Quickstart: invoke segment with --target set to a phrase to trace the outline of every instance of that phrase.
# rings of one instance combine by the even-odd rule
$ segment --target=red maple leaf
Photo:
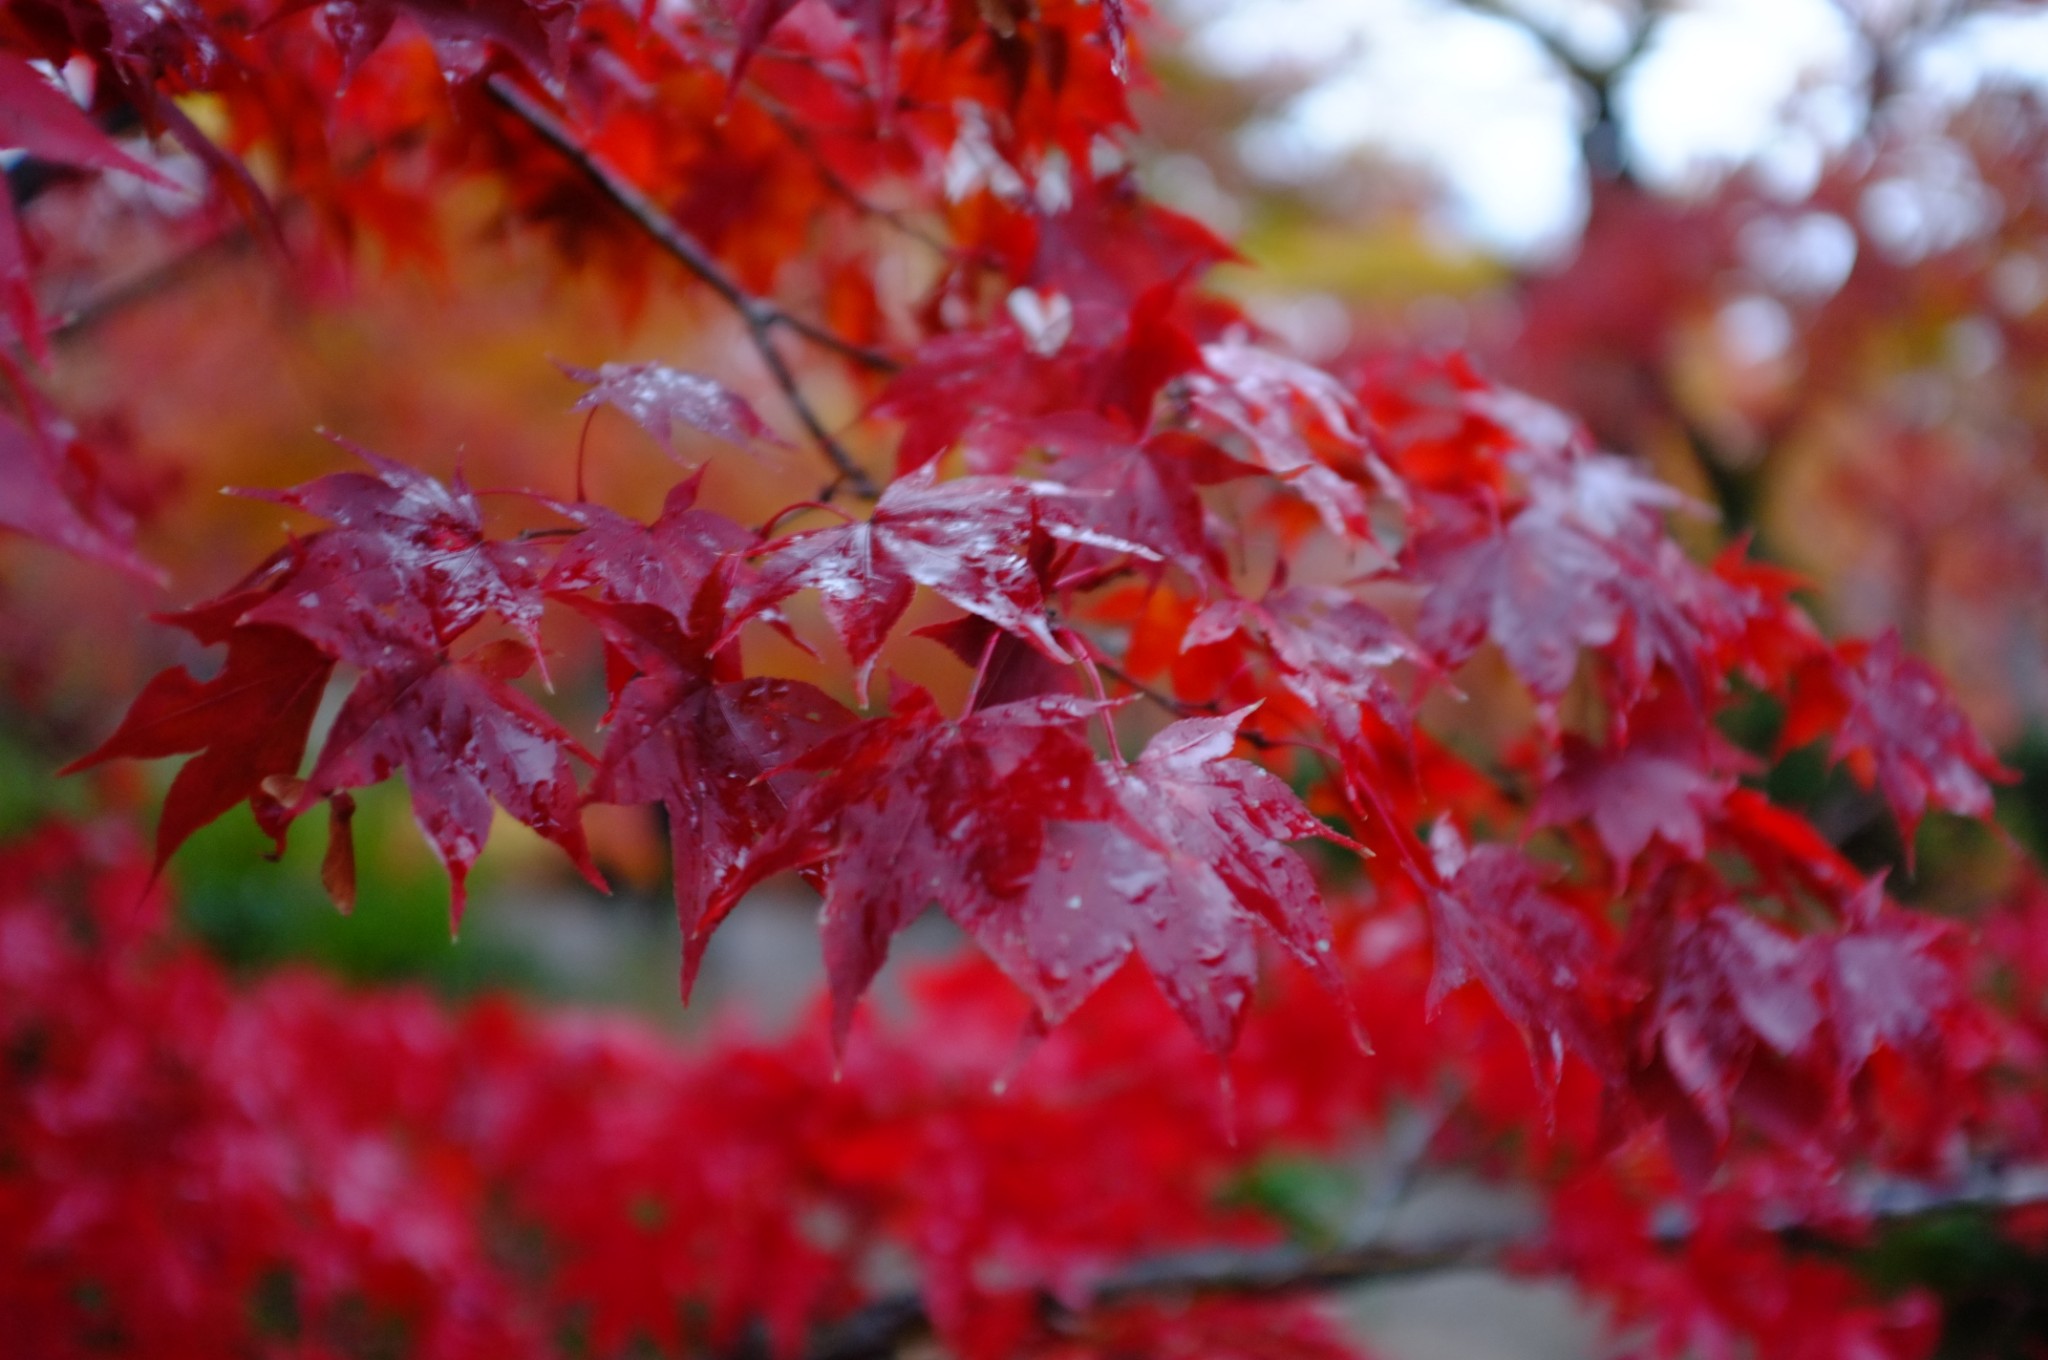
[[[118,729],[96,749],[65,768],[67,774],[116,758],[148,759],[195,752],[173,779],[158,826],[156,856],[159,870],[187,837],[246,799],[267,809],[277,801],[265,787],[268,780],[296,776],[314,715],[333,668],[334,660],[294,632],[271,626],[240,626],[215,635],[202,622],[186,625],[202,642],[227,644],[227,660],[217,676],[201,683],[181,666],[156,675],[135,700]]]
[[[1604,1071],[1612,1066],[1612,1047],[1590,1000],[1605,990],[1598,938],[1588,917],[1552,891],[1538,865],[1510,846],[1482,845],[1468,849],[1450,824],[1441,822],[1431,837],[1436,882],[1425,885],[1435,963],[1428,996],[1432,1009],[1457,988],[1476,979],[1528,1039],[1531,1059],[1554,1087],[1566,1049]]]
[[[1552,826],[1588,820],[1621,878],[1656,838],[1696,861],[1706,854],[1708,826],[1732,791],[1741,762],[1736,751],[1674,694],[1666,693],[1628,714],[1628,728],[1612,745],[1600,746],[1576,736],[1565,737],[1556,773],[1543,783],[1530,817],[1535,826]]]
[[[1075,511],[1104,532],[1126,542],[1143,544],[1199,579],[1221,579],[1225,574],[1197,488],[1257,473],[1258,469],[1233,459],[1207,440],[1173,430],[1138,439],[1112,421],[1090,414],[1072,414],[1019,423],[1013,434],[1020,441],[1041,444],[1053,455],[1044,475],[1081,493],[1073,502]]]
[[[682,987],[686,1001],[711,933],[734,903],[720,891],[761,839],[792,824],[791,804],[809,778],[786,767],[855,720],[849,711],[811,684],[775,678],[717,679],[700,651],[667,614],[642,604],[588,605],[586,609],[642,671],[617,692],[608,719],[608,734],[588,798],[595,803],[659,803],[667,813],[676,901],[683,938]]]
[[[712,899],[708,913],[721,917],[744,890],[773,872],[822,865],[826,883],[822,930],[836,1033],[843,1042],[857,999],[880,970],[892,937],[933,904],[968,925],[987,903],[1025,891],[1040,860],[1049,822],[1092,822],[1112,815],[1109,795],[1092,750],[1075,729],[1092,707],[1058,695],[983,709],[955,723],[945,720],[925,690],[908,688],[896,695],[895,711],[827,739],[795,763],[819,775]]]
[[[587,850],[570,756],[592,760],[554,719],[508,683],[531,668],[536,654],[525,643],[502,639],[459,659],[441,651],[401,650],[362,676],[343,705],[309,777],[301,808],[318,798],[381,782],[397,770],[405,773],[416,821],[452,877],[452,917],[458,928],[466,899],[465,877],[487,841],[495,803],[544,838],[558,845],[595,886],[604,887]]]
[[[1389,673],[1402,662],[1426,662],[1413,642],[1383,613],[1351,593],[1335,586],[1278,586],[1257,603],[1228,596],[1209,605],[1191,621],[1183,638],[1183,650],[1210,645],[1240,634],[1262,635],[1286,687],[1314,710],[1348,743],[1360,735],[1359,704],[1367,704],[1395,730],[1406,730],[1410,710],[1390,684]]]
[[[1008,477],[969,477],[936,484],[934,466],[928,465],[891,483],[867,520],[800,533],[765,546],[759,578],[735,607],[733,626],[802,588],[818,589],[826,616],[847,647],[856,668],[856,686],[864,700],[868,674],[884,639],[909,606],[914,586],[923,585],[962,609],[1026,639],[1055,662],[1071,660],[1048,626],[1038,550],[1049,538],[1100,546],[1114,541],[1084,525],[1074,513],[1048,504],[1048,492],[1034,484]],[[1149,553],[1136,544],[1116,544],[1128,552]]]
[[[1231,754],[1247,709],[1224,717],[1185,719],[1165,728],[1132,765],[1102,772],[1115,814],[1094,822],[1048,828],[1035,872],[1016,901],[992,903],[962,923],[1054,1021],[1065,1015],[1133,951],[1143,959],[1166,997],[1205,1045],[1221,1054],[1233,1045],[1256,977],[1255,934],[1263,927],[1342,1001],[1346,995],[1331,955],[1330,927],[1314,877],[1286,841],[1311,838],[1349,844],[1313,815],[1276,776]]]
[[[1828,733],[1830,758],[1845,763],[1860,783],[1879,789],[1902,827],[1909,855],[1919,822],[1929,806],[1971,818],[1984,816],[1992,809],[1991,780],[2011,778],[1952,699],[1932,666],[1905,653],[1895,632],[1887,632],[1874,641],[1848,641],[1808,662],[1796,676],[1780,745],[1789,750]]]
[[[1368,540],[1372,537],[1366,493],[1345,471],[1393,495],[1400,487],[1382,460],[1366,416],[1342,385],[1318,369],[1250,344],[1233,341],[1208,344],[1201,348],[1202,369],[1185,379],[1198,423],[1243,446],[1245,457],[1280,478],[1317,509],[1329,531],[1341,539]]]
[[[337,657],[374,671],[405,648],[437,650],[494,612],[535,643],[542,602],[539,586],[541,551],[535,544],[493,541],[485,535],[479,504],[459,477],[449,484],[364,450],[354,450],[376,473],[337,472],[287,491],[250,493],[312,513],[340,527],[313,535],[299,545],[292,577],[247,618],[295,630]]]
[[[1799,1138],[1832,1107],[1836,1092],[1814,1082],[1826,1014],[1822,1000],[1823,960],[1807,942],[1723,899],[1710,881],[1671,875],[1655,897],[1639,907],[1625,959],[1646,981],[1647,1000],[1638,1031],[1637,1052],[1652,1074],[1636,1086],[1664,1108],[1673,1145],[1685,1163],[1699,1169],[1712,1165],[1712,1144],[1726,1140],[1737,1104],[1762,1118],[1771,1134],[1787,1141]],[[1660,1079],[1669,1081],[1670,1099],[1659,1096]]]
[[[1847,901],[1842,927],[1814,941],[1825,962],[1827,1007],[1838,1064],[1844,1079],[1859,1070],[1881,1047],[1927,1059],[1939,1059],[1944,1043],[1945,1019],[1962,1001],[1960,977],[1947,949],[1956,934],[1952,926],[1887,905],[1881,877],[1872,879]]]
[[[542,584],[550,595],[568,595],[597,587],[606,601],[653,606],[665,611],[687,630],[712,637],[722,621],[723,594],[714,590],[715,599],[705,599],[705,587],[718,578],[721,570],[758,542],[756,535],[722,514],[694,507],[702,477],[694,475],[671,488],[659,517],[645,526],[605,507],[588,503],[550,504],[559,513],[581,524],[584,530],[561,546]]]

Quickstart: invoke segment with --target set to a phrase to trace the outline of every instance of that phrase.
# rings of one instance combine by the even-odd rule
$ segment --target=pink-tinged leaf
[[[172,781],[156,836],[159,869],[191,834],[243,801],[261,802],[268,779],[296,775],[314,715],[333,668],[333,660],[301,637],[279,627],[249,626],[232,629],[224,639],[228,649],[226,663],[215,677],[202,683],[181,667],[161,672],[145,687],[114,734],[93,751],[65,768],[67,774],[116,758],[147,759],[195,752]]]
[[[1555,702],[1570,684],[1582,649],[1608,646],[1618,637],[1622,616],[1611,590],[1619,569],[1612,555],[1557,513],[1532,507],[1497,526],[1476,522],[1459,529],[1439,527],[1419,536],[1411,551],[1413,574],[1427,589],[1416,625],[1418,640],[1447,668],[1463,664],[1485,639],[1499,646],[1511,667],[1540,699]]]
[[[855,721],[851,713],[813,686],[799,681],[765,678],[718,681],[672,625],[646,605],[592,605],[587,609],[642,670],[617,694],[589,800],[602,803],[659,803],[668,814],[675,896],[683,939],[682,988],[687,1000],[710,935],[736,901],[722,891],[764,836],[791,828],[791,804],[810,777],[785,768]]]
[[[1697,912],[1688,907],[1663,904],[1646,916],[1634,942],[1640,965],[1651,972],[1653,989],[1641,1040],[1646,1054],[1659,1059],[1716,1140],[1727,1138],[1735,1096],[1759,1055],[1795,1060],[1813,1054],[1823,1023],[1821,959],[1802,941],[1732,905],[1722,904]]]
[[[1380,458],[1367,418],[1341,384],[1318,369],[1256,346],[1233,341],[1202,346],[1203,371],[1187,377],[1191,403],[1202,427],[1243,444],[1245,457],[1286,482],[1318,511],[1330,532],[1342,539],[1365,541],[1373,538],[1365,489],[1342,473],[1351,470],[1384,493],[1399,496],[1399,484]]]
[[[1532,474],[1528,501],[1508,511],[1439,499],[1433,519],[1407,551],[1409,575],[1427,589],[1416,630],[1422,643],[1447,666],[1459,665],[1489,638],[1542,703],[1552,705],[1570,683],[1582,651],[1606,653],[1622,685],[1614,700],[1626,708],[1650,689],[1660,667],[1669,670],[1697,707],[1720,680],[1719,649],[1741,625],[1741,601],[1722,579],[1695,566],[1664,535],[1658,512],[1690,504],[1645,479],[1621,459],[1576,452],[1542,462]]]
[[[1425,884],[1435,961],[1429,992],[1430,1007],[1467,982],[1478,981],[1527,1039],[1539,1076],[1555,1086],[1564,1052],[1575,1053],[1601,1071],[1612,1066],[1612,1049],[1600,1020],[1588,1007],[1588,998],[1599,991],[1602,965],[1595,933],[1586,916],[1551,891],[1537,865],[1512,847],[1485,844],[1468,850],[1449,825],[1440,824],[1432,838],[1437,882]]]
[[[552,718],[506,682],[530,669],[535,655],[526,645],[509,640],[492,643],[459,660],[443,652],[413,651],[393,658],[360,679],[341,708],[309,779],[304,802],[377,783],[399,770],[406,775],[416,822],[451,875],[453,921],[460,926],[467,874],[487,841],[495,804],[563,850],[594,885],[604,887],[589,856],[579,812],[581,802],[569,757],[591,760]]]
[[[945,720],[924,690],[899,694],[896,711],[826,739],[796,763],[820,777],[800,794],[780,825],[728,880],[709,908],[721,916],[747,887],[775,871],[823,865],[827,883],[822,928],[835,1031],[842,1042],[858,999],[881,968],[892,937],[933,904],[967,924],[993,900],[1014,897],[1030,884],[1051,821],[1094,821],[1110,815],[1109,799],[1093,754],[1077,728],[1092,706],[1054,697],[984,709],[956,723]]]
[[[1992,808],[1991,781],[2010,778],[1947,691],[1940,677],[1926,662],[1905,653],[1895,632],[1888,632],[1873,642],[1850,642],[1811,661],[1796,678],[1782,741],[1789,748],[1831,733],[1830,758],[1844,763],[1865,787],[1876,786],[1898,819],[1910,853],[1919,821],[1930,807],[1969,817],[1984,817]]]
[[[679,424],[742,447],[756,441],[777,442],[772,431],[745,400],[714,379],[657,363],[613,363],[605,363],[594,371],[565,364],[557,364],[571,379],[591,387],[571,408],[583,412],[606,404],[625,415],[660,444],[671,457],[675,457],[674,432]]]
[[[766,546],[758,580],[734,606],[734,624],[804,588],[819,590],[826,616],[851,654],[863,700],[868,675],[883,641],[910,604],[914,585],[922,585],[966,611],[1025,638],[1056,662],[1071,660],[1051,633],[1034,549],[1047,538],[1081,538],[1085,531],[1041,510],[1042,494],[1030,484],[1013,478],[970,477],[938,485],[932,465],[892,482],[867,520],[797,534]]]
[[[1199,486],[1256,474],[1259,469],[1230,458],[1208,441],[1180,432],[1167,432],[1140,439],[1100,416],[1079,413],[1014,424],[1003,432],[1003,439],[1042,446],[1054,455],[1045,475],[1081,494],[1073,500],[1073,510],[1102,531],[1126,543],[1140,544],[1203,581],[1227,575],[1207,524],[1209,516],[1196,490]]]
[[[1707,829],[1734,788],[1741,761],[1737,753],[1677,697],[1664,694],[1630,715],[1627,732],[1612,746],[1600,746],[1573,735],[1565,737],[1558,772],[1543,784],[1531,816],[1534,826],[1556,826],[1582,820],[1589,821],[1621,878],[1656,838],[1696,862],[1706,854]]]
[[[535,642],[542,605],[538,574],[543,555],[538,545],[490,540],[484,533],[480,506],[459,478],[451,485],[358,448],[375,473],[336,473],[281,493],[253,493],[326,519],[339,527],[310,537],[297,546],[296,567],[287,583],[248,618],[292,629],[342,659],[371,670],[383,666],[398,648],[439,649],[494,612]]]
[[[1953,940],[1953,926],[1886,905],[1882,877],[1870,881],[1849,901],[1841,930],[1815,940],[1825,959],[1827,1003],[1838,1064],[1845,1080],[1863,1066],[1880,1048],[1927,1058],[1939,1057],[1944,1044],[1942,1018],[1961,1002],[1962,986],[1955,969],[1942,950]]]

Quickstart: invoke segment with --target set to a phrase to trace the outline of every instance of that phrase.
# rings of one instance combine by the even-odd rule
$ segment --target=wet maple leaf
[[[1566,1050],[1604,1071],[1612,1067],[1612,1045],[1588,999],[1602,992],[1599,941],[1587,917],[1552,891],[1538,865],[1514,848],[1495,844],[1468,848],[1449,824],[1438,824],[1431,843],[1436,881],[1425,886],[1435,963],[1429,989],[1431,1008],[1465,983],[1478,980],[1529,1041],[1530,1055],[1540,1074],[1555,1086]]]
[[[796,768],[818,773],[780,822],[714,896],[709,911],[721,916],[745,889],[773,872],[822,865],[827,885],[821,928],[836,1032],[843,1042],[858,998],[881,968],[891,939],[932,904],[967,923],[990,901],[1013,897],[1031,881],[1051,821],[1094,821],[1111,815],[1109,796],[1092,750],[1076,729],[1091,707],[1061,696],[985,708],[955,723],[945,720],[924,690],[908,689],[898,694],[894,712],[830,737],[795,762]]]
[[[1960,977],[1948,950],[1954,939],[1954,926],[1888,905],[1882,877],[1872,879],[1847,901],[1843,926],[1815,942],[1825,961],[1826,1002],[1839,1070],[1846,1080],[1882,1048],[1923,1057],[1939,1057],[1944,1043],[1945,1021],[1963,1001]]]
[[[541,584],[548,593],[563,596],[596,587],[605,599],[619,603],[651,605],[665,611],[683,627],[714,635],[721,620],[723,598],[704,600],[705,590],[726,566],[758,542],[758,536],[720,513],[695,507],[701,478],[691,477],[671,488],[659,517],[645,526],[605,507],[588,503],[550,504],[559,513],[583,526],[583,531],[562,545]],[[700,617],[700,604],[711,612]]]
[[[1279,478],[1316,508],[1330,532],[1341,539],[1368,541],[1372,538],[1368,499],[1362,486],[1342,474],[1346,464],[1384,493],[1398,493],[1399,484],[1383,462],[1365,414],[1342,385],[1322,371],[1268,350],[1240,342],[1206,344],[1200,351],[1202,370],[1185,379],[1199,423],[1241,441],[1246,457]]]
[[[1023,891],[1006,900],[979,900],[960,922],[1033,999],[1050,1022],[1063,1018],[1135,951],[1170,1003],[1205,1045],[1219,1054],[1233,1046],[1257,975],[1256,935],[1269,932],[1342,1003],[1346,995],[1331,955],[1330,928],[1319,890],[1304,861],[1283,842],[1313,837],[1343,843],[1271,773],[1230,755],[1247,709],[1224,717],[1179,720],[1161,732],[1133,765],[1101,772],[1113,813],[1082,823],[1067,817],[1047,829],[1038,863]]]
[[[608,362],[593,370],[558,363],[564,374],[590,388],[571,408],[585,412],[606,404],[622,413],[661,444],[670,457],[675,457],[674,434],[676,425],[689,427],[741,447],[758,440],[775,441],[773,433],[748,402],[715,379],[652,362],[632,363]]]
[[[417,824],[451,875],[453,921],[458,928],[466,899],[465,878],[488,838],[494,803],[564,851],[594,886],[605,887],[589,856],[580,816],[580,798],[570,759],[592,760],[556,721],[508,683],[530,669],[535,658],[530,646],[502,639],[461,658],[425,649],[408,652],[363,675],[341,707],[308,780],[302,804],[405,773]]]
[[[1208,441],[1174,430],[1138,439],[1114,423],[1094,414],[1076,414],[1021,423],[1008,434],[1019,442],[1040,444],[1053,455],[1044,475],[1078,492],[1072,507],[1090,523],[1120,540],[1144,545],[1200,580],[1219,579],[1226,574],[1197,488],[1255,474],[1259,469],[1233,459]]]
[[[1557,772],[1543,782],[1531,815],[1534,826],[1555,826],[1582,819],[1588,821],[1621,878],[1656,838],[1696,861],[1706,854],[1708,826],[1735,787],[1735,776],[1742,764],[1736,752],[1675,695],[1668,694],[1630,714],[1627,730],[1612,745],[1600,746],[1573,735],[1564,739]]]
[[[1497,527],[1474,523],[1461,531],[1438,528],[1420,535],[1411,549],[1414,574],[1427,585],[1416,627],[1418,638],[1445,667],[1461,665],[1486,638],[1498,645],[1512,668],[1538,697],[1554,702],[1571,683],[1582,650],[1612,644],[1621,629],[1621,611],[1608,590],[1618,570],[1614,560],[1600,545],[1555,514],[1525,510]]]
[[[479,503],[459,477],[449,484],[359,448],[355,451],[374,471],[333,473],[287,491],[248,493],[311,513],[339,527],[304,540],[290,581],[249,615],[249,621],[270,623],[296,631],[337,657],[372,670],[382,666],[395,648],[437,649],[495,612],[534,643],[542,606],[539,584],[542,553],[534,544],[493,541],[485,535]]]
[[[1047,492],[1033,484],[1007,477],[969,477],[937,484],[934,466],[928,465],[891,483],[867,520],[800,533],[764,546],[759,578],[734,607],[734,625],[804,588],[818,589],[827,618],[848,649],[856,669],[856,685],[864,700],[868,675],[881,644],[909,606],[915,585],[922,585],[961,608],[1031,642],[1050,659],[1063,663],[1072,659],[1051,632],[1036,558],[1039,545],[1050,539],[1101,546],[1115,541],[1047,503]],[[1149,553],[1136,544],[1114,544],[1128,552]]]
[[[1264,637],[1284,685],[1337,730],[1340,738],[1357,737],[1359,730],[1359,704],[1367,704],[1398,731],[1407,728],[1408,706],[1392,687],[1388,675],[1400,663],[1426,663],[1418,648],[1385,614],[1349,592],[1334,586],[1281,586],[1256,602],[1227,597],[1206,606],[1190,623],[1183,640],[1183,650],[1214,644],[1241,633]]]
[[[1733,905],[1724,903],[1699,911],[1660,912],[1635,940],[1641,958],[1655,958],[1655,988],[1640,1042],[1653,1051],[1716,1140],[1727,1138],[1736,1094],[1758,1053],[1793,1059],[1812,1056],[1825,1016],[1821,999],[1822,961],[1801,940]]]
[[[683,939],[682,987],[687,1000],[711,933],[735,903],[720,891],[760,841],[792,822],[791,804],[810,778],[787,767],[855,719],[849,711],[814,686],[799,681],[768,678],[721,680],[668,616],[644,604],[586,607],[642,672],[618,690],[609,716],[607,739],[588,795],[590,802],[661,805],[667,814],[676,902]]]

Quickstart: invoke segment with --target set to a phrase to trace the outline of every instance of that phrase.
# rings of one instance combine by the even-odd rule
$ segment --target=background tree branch
[[[1518,1252],[1539,1247],[1539,1241],[1505,1232],[1486,1232],[1412,1243],[1391,1242],[1378,1235],[1318,1250],[1291,1244],[1261,1248],[1218,1248],[1169,1253],[1139,1261],[1097,1283],[1085,1308],[1073,1309],[1047,1296],[1040,1305],[1050,1321],[1071,1318],[1094,1308],[1135,1302],[1221,1296],[1258,1297],[1339,1289],[1449,1271],[1499,1266]],[[2001,1210],[2048,1205],[2048,1164],[1974,1169],[1953,1187],[1877,1176],[1860,1182],[1844,1195],[1850,1223],[1860,1220],[1873,1228],[1891,1229],[1952,1212]],[[826,1330],[806,1353],[806,1360],[880,1360],[931,1334],[931,1319],[915,1292],[880,1297]],[[1853,1233],[1788,1214],[1758,1224],[1791,1246],[1807,1250],[1841,1247]],[[1653,1237],[1666,1248],[1681,1245],[1694,1229],[1688,1213],[1675,1207],[1655,1215]]]

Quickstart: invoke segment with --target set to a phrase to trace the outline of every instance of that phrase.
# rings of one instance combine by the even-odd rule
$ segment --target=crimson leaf
[[[719,891],[765,835],[792,826],[791,803],[808,779],[785,767],[855,720],[847,710],[811,684],[767,677],[720,681],[668,616],[644,604],[586,605],[605,628],[608,638],[642,669],[615,697],[608,733],[589,801],[622,804],[660,803],[668,814],[675,896],[683,940],[683,995],[687,999],[711,933],[734,903]]]
[[[1064,817],[1046,830],[1038,863],[1022,890],[1006,899],[978,899],[956,917],[1053,1022],[1063,1018],[1135,950],[1192,1031],[1211,1051],[1226,1052],[1235,1042],[1256,975],[1255,937],[1260,926],[1276,937],[1336,998],[1346,997],[1332,958],[1328,920],[1309,869],[1283,841],[1315,837],[1342,842],[1273,775],[1230,754],[1246,710],[1223,717],[1182,720],[1161,731],[1134,765],[1102,771],[1115,819],[1080,823]]]
[[[569,757],[590,758],[554,720],[506,682],[528,671],[536,658],[530,646],[502,639],[458,660],[441,651],[413,650],[364,675],[344,703],[312,772],[300,807],[338,792],[381,782],[397,769],[405,772],[416,821],[451,875],[453,921],[458,927],[466,898],[465,877],[488,839],[493,801],[544,838],[558,845],[595,886],[604,886],[589,856],[579,813],[580,800]]]

